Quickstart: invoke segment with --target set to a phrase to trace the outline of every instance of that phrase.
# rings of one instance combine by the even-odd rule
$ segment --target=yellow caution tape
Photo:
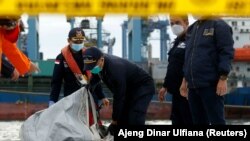
[[[37,15],[40,13],[61,13],[65,14],[69,16],[90,16],[92,15],[101,16],[108,13],[121,14],[127,14],[131,16],[149,16],[149,15],[169,13],[174,14],[188,14],[186,13],[209,15],[213,14],[216,15],[250,15],[250,0],[0,0],[0,16],[11,15],[15,16],[21,14],[26,13],[30,15]]]

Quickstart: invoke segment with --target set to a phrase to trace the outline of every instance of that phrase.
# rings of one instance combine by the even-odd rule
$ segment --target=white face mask
[[[184,31],[184,27],[180,25],[174,24],[175,25],[171,26],[172,32],[177,36],[181,35]]]

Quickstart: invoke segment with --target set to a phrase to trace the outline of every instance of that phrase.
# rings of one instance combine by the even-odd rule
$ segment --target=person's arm
[[[168,77],[168,72],[167,70],[164,80],[164,82],[161,89],[159,91],[158,98],[160,102],[164,101],[166,93],[167,93],[167,82],[168,80],[167,75]]]
[[[88,89],[89,89],[91,93],[95,91],[96,87],[98,87],[99,84],[100,86],[101,81],[100,77],[98,76],[100,75],[92,74],[90,79]],[[99,89],[100,91],[100,88]]]
[[[30,62],[29,58],[22,53],[17,47],[14,43],[12,43],[4,38],[1,39],[3,40],[2,42],[3,46],[2,44],[2,50],[3,52],[9,60],[14,67],[18,70],[21,75],[23,75],[28,72],[29,72],[32,65],[31,60]]]
[[[96,101],[101,100],[103,105],[106,107],[107,106],[109,106],[109,102],[110,103],[108,99],[106,98],[101,85],[101,80],[99,76],[94,74],[92,74],[92,78],[90,80],[88,88],[92,94],[95,100]]]
[[[180,87],[180,92],[181,96],[182,96],[187,98],[188,96],[188,87],[187,86],[188,84],[185,78],[183,77],[182,83]]]
[[[168,82],[167,84],[168,81],[168,77],[167,79],[168,75],[168,71],[167,71],[165,76],[163,86],[161,87],[167,88]]]
[[[11,78],[11,80],[16,81],[18,80],[20,75],[17,69],[14,68],[12,64],[10,64],[8,60],[7,61],[3,55],[2,58],[3,61],[2,62],[1,73],[3,77],[7,78]]]
[[[229,73],[231,69],[231,64],[233,60],[234,54],[234,46],[233,48],[234,43],[232,35],[232,31],[231,27],[226,24],[226,23],[222,21],[217,21],[219,22],[216,22],[215,32],[216,46],[218,49],[219,60],[218,65],[219,75],[222,76],[227,76]]]
[[[116,70],[112,72],[113,78],[112,77],[112,82],[117,91],[115,93],[114,91],[113,102],[113,109],[112,118],[114,122],[118,122],[119,125],[119,121],[116,121],[122,116],[122,112],[124,108],[125,94],[127,86],[126,85],[126,79],[125,72],[123,70],[125,69],[120,68],[119,71]]]
[[[218,61],[219,78],[216,91],[217,95],[222,96],[226,94],[227,92],[227,77],[231,69],[231,64],[233,60],[234,54],[234,49],[233,47],[234,43],[232,35],[233,34],[232,31],[231,27],[226,24],[225,22],[220,21],[216,23],[215,33],[216,35],[215,40],[216,38],[216,47],[218,47],[219,63]]]
[[[3,35],[2,39],[1,37],[2,47],[3,53],[7,56],[9,60],[12,64],[22,76],[23,75],[26,73],[31,73],[37,71],[39,71],[39,69],[35,64],[30,61],[28,57],[19,50],[15,44],[18,38],[20,31],[18,20],[20,19],[15,20],[17,21],[12,21],[18,23],[12,28],[13,27],[6,28],[2,30],[1,31]]]
[[[99,84],[101,83],[97,84],[95,89],[94,90],[94,95],[95,93],[97,97],[99,100],[103,100],[101,99],[105,98],[105,96],[103,92],[101,84]]]
[[[55,63],[53,73],[51,84],[50,101],[57,102],[59,98],[61,87],[63,79],[64,69],[64,65],[62,55],[60,55],[62,54],[58,55],[55,61]]]
[[[102,101],[102,103],[105,107],[109,106],[109,102],[110,104],[109,100],[108,100],[103,92],[103,90],[100,82],[96,87],[94,91],[94,94],[96,94],[97,98]]]
[[[15,69],[5,58],[6,57],[2,56],[2,65],[1,63],[2,66],[1,73],[3,77],[7,78],[11,78],[12,75]]]

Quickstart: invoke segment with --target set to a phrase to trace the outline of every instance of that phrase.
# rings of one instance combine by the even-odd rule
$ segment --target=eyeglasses
[[[84,38],[71,37],[73,38],[69,39],[74,43],[84,43],[88,41]]]

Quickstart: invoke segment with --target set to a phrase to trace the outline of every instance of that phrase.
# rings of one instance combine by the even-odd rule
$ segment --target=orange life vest
[[[81,71],[74,58],[73,57],[72,53],[71,53],[69,45],[65,47],[64,47],[61,52],[62,52],[62,54],[64,57],[70,69],[75,75],[77,78],[80,74],[81,75],[83,76],[85,80],[89,81],[91,77],[92,76],[90,71],[86,71],[86,75],[83,75]],[[81,50],[83,51],[86,49],[84,48]]]
[[[18,37],[19,31],[19,26],[18,26],[12,31],[7,31],[5,30],[6,29],[0,28],[0,64],[2,63],[1,58],[2,53],[4,53],[13,66],[17,69],[21,76],[28,72],[30,68],[30,64],[31,62],[27,56],[20,51],[17,47],[15,43]],[[1,69],[1,64],[0,66],[0,71]]]
[[[71,47],[67,46],[63,48],[61,52],[62,52],[62,54],[64,57],[70,69],[75,75],[78,80],[77,76],[78,77],[80,75],[82,75],[83,76],[85,80],[89,81],[91,77],[91,73],[90,71],[86,71],[87,76],[83,75],[81,71],[74,58],[73,57],[72,52],[71,54],[70,48]],[[94,122],[93,114],[91,110],[91,109],[90,107],[89,116],[89,125],[92,125]],[[83,53],[85,50],[85,48],[83,48],[82,51]],[[98,124],[100,122],[99,120]]]

